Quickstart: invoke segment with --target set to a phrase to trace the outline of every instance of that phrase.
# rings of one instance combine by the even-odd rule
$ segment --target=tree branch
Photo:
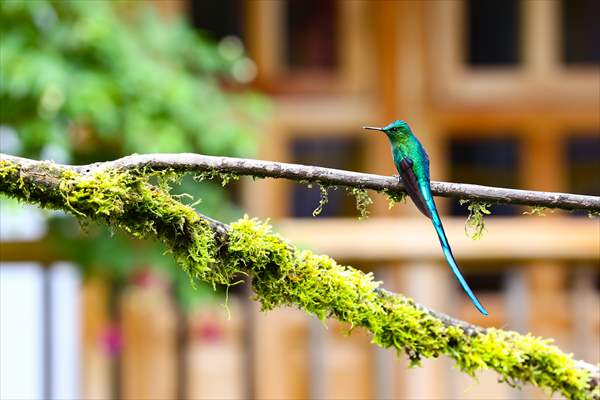
[[[312,166],[250,159],[211,156],[188,153],[179,154],[157,154],[133,155],[112,161],[85,166],[75,167],[77,171],[116,168],[124,170],[137,170],[145,167],[154,170],[173,170],[179,172],[216,172],[265,178],[276,178],[319,183],[325,185],[334,185],[368,189],[379,192],[404,193],[404,187],[397,177],[384,176]],[[594,196],[563,193],[521,190],[478,185],[431,181],[432,192],[435,196],[448,197],[494,203],[553,208],[567,210],[583,210],[593,213],[600,213],[600,197]],[[26,164],[27,160],[0,153],[0,159],[13,160]]]
[[[283,305],[291,305],[322,318],[331,317],[368,330],[374,343],[385,348],[394,347],[398,353],[405,353],[415,365],[423,358],[435,358],[442,354],[452,358],[463,372],[473,375],[480,370],[494,369],[506,384],[517,385],[527,382],[573,399],[600,399],[600,369],[592,364],[574,360],[547,340],[493,328],[482,328],[429,309],[404,296],[383,290],[371,275],[339,264],[330,258],[299,250],[271,232],[268,225],[246,218],[228,225],[199,214],[173,197],[163,188],[150,184],[149,178],[168,168],[174,156],[169,155],[159,160],[161,156],[142,156],[86,166],[73,167],[6,156],[0,158],[0,193],[48,208],[63,210],[80,218],[91,219],[126,231],[136,237],[154,238],[164,243],[179,264],[192,278],[216,284],[232,285],[238,281],[241,273],[252,280],[255,297],[266,310]],[[198,161],[220,161],[224,159],[191,156],[192,160],[183,161],[188,155],[178,160],[177,171],[223,169],[219,165],[207,164],[198,167]],[[244,171],[254,176],[256,172],[282,176],[287,168],[311,169],[306,167],[270,164],[270,167]]]

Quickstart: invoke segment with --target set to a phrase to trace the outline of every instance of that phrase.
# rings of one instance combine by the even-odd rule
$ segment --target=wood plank
[[[177,369],[176,354],[176,316],[167,288],[161,285],[147,287],[133,286],[126,289],[121,299],[121,330],[123,339],[121,380],[122,384],[122,398],[139,400],[146,399],[167,399],[174,398],[176,393],[176,378],[175,374]]]
[[[111,357],[104,340],[109,328],[108,303],[108,289],[105,281],[99,278],[92,278],[84,280],[81,291],[81,380],[81,397],[87,399],[108,399],[111,395]]]
[[[40,263],[42,266],[47,267],[58,260],[64,260],[65,258],[52,240],[47,238],[36,241],[0,241],[0,262],[10,262],[33,261]]]
[[[400,2],[390,1],[380,1],[378,2],[370,2],[373,18],[374,41],[375,55],[370,62],[375,79],[374,90],[378,113],[374,114],[364,121],[362,125],[384,126],[398,117],[399,98],[398,87],[399,78],[398,73],[400,59],[398,54],[399,48],[397,40],[399,33],[399,21],[401,21]],[[386,138],[373,135],[365,136],[364,142],[365,164],[366,168],[372,173],[392,174],[397,173],[390,159],[389,143]],[[377,198],[371,208],[372,215],[384,214],[387,209],[387,201]]]
[[[320,327],[325,331],[327,348],[325,361],[326,378],[326,399],[366,399],[373,398],[374,389],[373,385],[375,376],[370,367],[373,363],[373,347],[370,343],[370,335],[362,328],[358,328],[352,331],[351,335],[348,335],[349,326],[330,319],[326,326]]]
[[[228,320],[227,312],[221,304],[213,303],[204,304],[190,315],[189,330],[189,349],[187,353],[188,370],[184,372],[188,375],[188,389],[187,398],[200,400],[221,399],[244,399],[244,384],[242,336],[243,311],[239,299],[229,299],[228,305],[232,318]]]
[[[308,325],[309,317],[301,311],[288,308],[284,308],[264,313],[257,313],[255,338],[256,354],[260,356],[256,357],[256,398],[261,399],[283,400],[288,399],[308,399],[309,391],[308,369],[309,363],[308,332]]]
[[[443,217],[446,232],[458,260],[514,260],[529,259],[596,260],[600,259],[600,231],[597,219],[566,217],[548,218],[533,216],[510,218],[487,218],[486,223],[487,231],[482,239],[475,241],[466,236],[464,230],[464,218]],[[427,259],[442,260],[442,255],[437,238],[429,220],[422,218],[401,218],[395,219],[371,218],[364,221],[353,219],[324,219],[282,220],[274,222],[278,231],[292,243],[304,246],[331,256],[349,260],[394,260]]]

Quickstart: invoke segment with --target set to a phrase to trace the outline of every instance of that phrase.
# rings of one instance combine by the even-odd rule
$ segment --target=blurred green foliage
[[[53,159],[58,162],[83,163],[113,159],[130,153],[169,152],[197,152],[207,154],[241,156],[251,155],[257,141],[257,134],[268,104],[262,96],[244,89],[234,78],[233,67],[244,53],[218,51],[220,47],[188,24],[186,20],[160,16],[145,2],[118,1],[2,0],[0,5],[0,120],[3,141],[12,143],[11,148],[2,150],[34,158]],[[72,221],[61,218],[51,224],[70,254],[90,273],[101,273],[117,279],[128,279],[136,267],[163,266],[173,282],[182,281],[178,268],[171,268],[170,257],[161,256],[162,249],[147,243],[140,246],[123,237],[114,238],[101,228],[91,227],[87,239],[73,234]],[[227,220],[240,214],[231,206],[225,206],[229,194],[219,185],[185,179],[178,190],[202,197],[201,211]],[[17,140],[9,140],[8,135],[16,136]],[[186,277],[182,286],[189,287]]]

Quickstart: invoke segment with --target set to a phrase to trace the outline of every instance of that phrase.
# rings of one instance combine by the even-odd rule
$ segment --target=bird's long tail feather
[[[431,214],[431,219],[439,239],[445,258],[453,273],[468,296],[476,308],[484,315],[488,315],[488,313],[478,300],[462,275],[454,258],[449,244],[440,218],[436,207],[428,187],[427,187],[424,194],[425,199]]]

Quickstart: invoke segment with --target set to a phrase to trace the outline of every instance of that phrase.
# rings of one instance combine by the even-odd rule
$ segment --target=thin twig
[[[397,193],[404,192],[403,186],[397,177],[385,176],[312,166],[250,159],[211,156],[188,153],[178,154],[158,154],[132,155],[112,161],[75,167],[79,171],[90,171],[98,169],[115,168],[131,170],[146,167],[156,170],[171,169],[180,172],[200,172],[215,171],[249,176],[287,179],[297,181],[316,182],[326,185],[337,185]],[[583,210],[594,213],[600,212],[600,197],[576,194],[522,190],[467,184],[431,181],[432,193],[437,196],[476,200],[482,202],[553,208],[570,211]],[[32,161],[0,153],[0,159],[17,160],[22,163]]]

